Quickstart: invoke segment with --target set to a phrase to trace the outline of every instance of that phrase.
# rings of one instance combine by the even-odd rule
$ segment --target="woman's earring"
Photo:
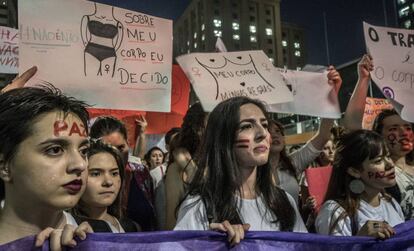
[[[363,182],[359,179],[353,179],[349,184],[349,189],[355,194],[360,194],[365,190],[365,186]]]

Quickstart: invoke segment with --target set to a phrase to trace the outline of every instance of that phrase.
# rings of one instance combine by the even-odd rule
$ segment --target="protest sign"
[[[184,116],[187,112],[189,103],[190,83],[181,69],[178,65],[173,65],[172,78],[171,112],[167,113],[159,112],[149,112],[129,110],[98,109],[94,108],[88,109],[91,117],[93,118],[98,116],[107,115],[113,116],[121,120],[125,123],[128,133],[128,142],[132,148],[135,144],[137,135],[136,132],[136,124],[135,120],[141,115],[143,115],[147,121],[148,125],[146,132],[148,134],[163,134],[169,131],[173,127],[180,127]]]
[[[18,30],[13,28],[8,27],[0,26],[0,73],[11,74],[17,74],[19,65],[19,44],[18,46],[19,41]]]
[[[394,106],[404,120],[414,122],[414,54],[413,50],[414,46],[414,34],[413,30],[374,26],[364,22],[364,30],[365,40],[368,51],[372,56],[374,61],[374,69],[370,75],[374,81]]]
[[[393,108],[392,104],[386,99],[374,98],[367,97],[366,100],[365,109],[362,124],[363,129],[371,130],[376,117],[376,116],[384,110],[389,110]]]
[[[286,70],[277,68],[282,74],[286,81],[287,85],[292,92],[294,101],[285,103],[268,105],[268,110],[271,112],[290,113],[336,119],[341,117],[341,115],[337,93],[334,86],[328,84],[327,72],[321,73],[306,72],[300,71]]]
[[[33,65],[38,65],[38,72],[30,84],[45,82],[49,82],[62,89],[65,93],[85,101],[99,108],[169,112],[171,100],[172,21],[116,7],[84,0],[20,0],[19,4],[20,42],[20,61],[21,69],[26,69]]]
[[[308,186],[309,194],[315,198],[316,202],[316,212],[318,212],[320,208],[324,201],[325,196],[327,191],[332,171],[332,166],[325,166],[327,167],[323,167],[309,168],[305,170],[305,175]]]
[[[333,251],[346,250],[362,250],[366,251],[375,250],[387,251],[404,250],[413,250],[414,246],[414,221],[409,221],[394,227],[396,234],[387,240],[376,239],[372,237],[351,236],[333,236],[317,234],[274,231],[247,231],[243,240],[238,244],[232,247],[229,245],[227,234],[214,231],[167,231],[149,232],[117,234],[107,233],[96,233],[88,234],[85,240],[77,240],[77,245],[69,250],[77,251],[100,250],[104,251],[108,250],[126,250],[130,251],[141,250],[227,250],[231,249],[235,251],[240,250],[278,250],[282,251],[291,250]],[[35,236],[31,236],[0,246],[0,251],[7,250],[34,250]],[[40,250],[49,250],[50,245],[47,240]]]
[[[247,96],[254,99],[258,99],[268,104],[287,102],[294,100],[292,95],[288,89],[281,75],[273,66],[265,54],[261,51],[241,51],[239,52],[207,53],[194,53],[180,56],[176,59],[191,82],[195,91],[198,96],[205,111],[212,111],[215,106],[222,101],[237,96]]]

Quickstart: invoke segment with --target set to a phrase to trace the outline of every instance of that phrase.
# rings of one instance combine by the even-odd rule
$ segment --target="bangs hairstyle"
[[[65,117],[70,113],[76,115],[82,122],[87,133],[88,131],[88,126],[89,115],[86,109],[87,105],[86,103],[65,95],[58,89],[51,85],[44,85],[36,87],[25,87],[11,90],[4,93],[0,94],[0,136],[1,140],[0,149],[0,153],[3,162],[8,163],[12,160],[16,153],[20,144],[33,133],[33,125],[39,116],[53,111],[63,112]],[[5,188],[2,180],[0,178],[0,200],[4,198],[5,194]]]
[[[202,201],[206,207],[209,222],[221,222],[228,219],[231,224],[240,224],[242,223],[238,212],[242,202],[236,196],[241,193],[242,179],[242,171],[238,165],[237,159],[234,150],[234,144],[236,137],[236,133],[239,127],[240,121],[240,107],[247,104],[253,104],[259,108],[267,119],[267,112],[264,106],[260,101],[251,99],[246,97],[235,97],[224,101],[217,105],[209,115],[208,121],[200,151],[200,157],[197,162],[198,168],[189,188],[189,195],[200,196]],[[287,196],[283,190],[273,185],[272,172],[269,162],[264,165],[257,168],[256,189],[257,197],[262,196],[267,209],[276,217],[274,223],[278,222],[281,230],[286,231],[292,230],[295,220],[294,210],[289,201]]]
[[[107,153],[111,155],[115,159],[118,169],[121,180],[121,185],[116,198],[112,204],[108,207],[107,211],[110,215],[114,216],[118,219],[122,218],[124,214],[121,209],[121,200],[122,200],[121,196],[124,185],[124,170],[125,164],[121,154],[117,148],[109,144],[105,144],[99,140],[91,140],[90,148],[88,154],[88,159],[97,154],[102,153]],[[89,218],[89,217],[82,208],[84,204],[81,199],[77,205],[71,210],[71,213],[77,216]]]
[[[340,220],[348,216],[352,219],[356,216],[360,201],[360,195],[352,192],[349,188],[350,181],[356,179],[346,171],[351,167],[359,170],[363,170],[363,163],[366,159],[370,160],[382,155],[388,155],[386,144],[381,135],[371,130],[357,130],[352,132],[343,134],[338,142],[334,158],[333,169],[326,196],[324,201],[333,200],[337,202],[345,211],[331,224],[330,231],[332,231]],[[339,207],[332,211],[332,216],[339,208]],[[383,195],[387,198],[389,198],[383,190]]]
[[[0,95],[0,137],[2,142],[0,145],[0,152],[3,156],[4,161],[9,162],[15,154],[19,145],[33,133],[33,124],[39,116],[49,112],[60,111],[66,116],[71,112],[80,119],[84,125],[86,132],[88,132],[88,125],[89,115],[86,109],[87,105],[86,103],[65,95],[58,89],[52,85],[43,85],[38,87],[27,87],[10,90]]]

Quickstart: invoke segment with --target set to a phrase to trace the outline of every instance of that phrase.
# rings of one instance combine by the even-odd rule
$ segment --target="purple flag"
[[[390,250],[394,251],[399,250],[414,250],[414,221],[409,221],[395,227],[397,234],[388,240],[382,241],[367,237],[340,237],[312,234],[281,232],[248,232],[245,239],[238,245],[233,248],[233,250],[244,250],[248,251],[265,250],[296,250],[323,251],[378,250],[383,251]],[[90,234],[85,241],[78,241],[78,244],[74,249],[68,249],[76,251],[81,250],[126,250],[130,251],[137,250],[201,250],[205,251],[209,250],[227,250],[230,248],[227,242],[226,235],[221,233],[209,231],[167,231],[163,232],[150,232],[130,234],[112,234],[106,233],[94,234]],[[31,236],[0,246],[0,251],[7,250],[33,250],[34,238],[35,237]],[[49,248],[48,242],[45,245],[37,250],[47,251]]]

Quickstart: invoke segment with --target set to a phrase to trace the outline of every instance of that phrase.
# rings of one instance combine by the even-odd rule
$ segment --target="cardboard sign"
[[[176,59],[191,82],[198,96],[205,111],[212,111],[217,104],[224,100],[237,96],[246,96],[263,101],[264,103],[271,104],[293,101],[293,96],[287,87],[281,75],[273,66],[263,51],[242,51],[238,52],[210,53],[194,53],[180,56]]]
[[[384,110],[391,110],[393,107],[391,103],[386,99],[374,98],[367,97],[366,100],[365,109],[362,124],[363,129],[371,130],[375,120],[376,116]]]
[[[404,120],[414,122],[414,43],[414,34],[412,30],[374,26],[364,22],[364,32],[366,45],[369,52],[372,56],[374,61],[374,69],[370,76],[382,91],[385,97],[387,97]]]
[[[327,72],[321,73],[306,72],[300,71],[286,70],[278,68],[284,77],[288,87],[292,91],[293,97],[293,101],[288,103],[274,104],[268,106],[269,112],[290,113],[312,116],[316,116],[324,118],[329,118],[336,119],[341,117],[341,115],[337,93],[334,87],[328,84]]]
[[[38,65],[38,73],[29,84],[49,82],[61,89],[67,94],[75,97],[99,108],[112,109],[169,112],[171,101],[172,21],[116,7],[84,0],[20,0],[19,4],[20,42],[20,61],[21,69],[26,69],[33,65]]]
[[[307,168],[305,171],[305,176],[307,180],[309,193],[311,196],[315,197],[316,203],[316,212],[319,212],[319,210],[324,200],[328,187],[332,171],[332,166],[325,166],[327,167]]]
[[[111,115],[123,121],[127,127],[129,144],[133,147],[135,144],[136,136],[136,124],[135,119],[142,115],[146,118],[148,125],[146,132],[148,134],[163,134],[169,131],[173,127],[181,127],[182,121],[184,116],[188,110],[189,102],[190,83],[181,69],[178,65],[173,65],[172,80],[172,91],[171,104],[172,110],[170,113],[152,112],[125,110],[101,109],[92,108],[88,109],[91,118],[104,115]]]
[[[13,28],[8,27],[0,26],[0,73],[13,74],[17,74],[19,65],[19,59],[18,55],[19,53],[19,49],[18,42],[19,44],[18,30]]]

